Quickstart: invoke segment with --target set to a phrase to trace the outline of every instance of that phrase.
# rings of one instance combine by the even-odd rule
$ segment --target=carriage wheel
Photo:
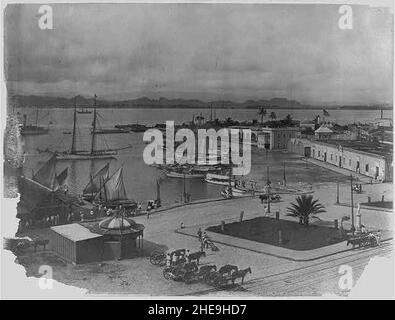
[[[191,284],[193,281],[193,274],[191,273],[186,273],[184,277],[184,279],[183,279],[186,284]]]
[[[221,289],[223,286],[225,281],[224,280],[222,277],[219,277],[215,279],[213,283],[214,287],[218,289]]]
[[[150,262],[154,265],[160,265],[162,263],[163,259],[163,257],[164,253],[159,251],[155,251],[151,254],[150,258]]]
[[[172,277],[171,276],[170,269],[166,268],[163,270],[163,275],[165,279],[170,280],[171,280]]]

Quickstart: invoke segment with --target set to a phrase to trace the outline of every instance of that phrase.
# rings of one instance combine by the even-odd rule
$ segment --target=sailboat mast
[[[75,104],[74,108],[73,123],[72,143],[71,146],[71,154],[75,154],[76,152],[76,119],[76,109],[77,105],[76,100],[76,96],[74,99],[74,104]]]
[[[92,126],[92,131],[91,150],[91,154],[94,154],[96,146],[96,120],[97,116],[96,103],[96,99],[97,97],[95,93],[94,98],[94,114]]]

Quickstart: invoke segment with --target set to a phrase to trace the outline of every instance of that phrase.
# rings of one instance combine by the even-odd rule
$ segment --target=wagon
[[[214,280],[212,284],[217,288],[221,288],[227,286],[230,280],[231,282],[232,280],[232,275],[219,274]]]
[[[186,281],[186,279],[190,280],[192,275],[198,270],[197,264],[194,262],[190,262],[192,263],[183,263],[178,265],[172,266],[168,266],[163,269],[163,274],[164,278],[168,280],[181,281]]]
[[[199,267],[201,268],[198,270],[200,271],[192,270],[186,273],[184,279],[185,283],[191,283],[199,281],[204,281],[205,277],[211,272],[216,271],[216,269],[217,269],[215,265],[207,265]]]
[[[157,250],[153,252],[152,253],[150,256],[150,262],[154,265],[160,266],[164,266],[166,263],[166,252],[164,251],[159,251]]]
[[[167,254],[170,254],[171,264],[172,265],[183,263],[187,262],[186,261],[185,255],[186,249],[179,249],[173,250],[175,249],[170,249],[166,251],[154,250],[150,256],[150,261],[153,265],[162,266],[166,265],[166,258]],[[173,255],[177,256],[178,258],[175,263],[174,261],[173,263]]]
[[[372,232],[370,233],[364,234],[357,236],[352,237],[347,240],[347,246],[351,244],[353,249],[357,245],[358,247],[359,248],[369,246],[375,246],[379,244],[379,236]]]

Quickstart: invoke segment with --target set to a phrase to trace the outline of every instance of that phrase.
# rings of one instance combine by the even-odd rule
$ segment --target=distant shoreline
[[[390,107],[366,106],[344,106],[322,107],[312,107],[314,106],[304,107],[300,106],[294,107],[279,107],[281,106],[273,107],[268,106],[264,109],[271,110],[332,110],[364,110],[368,111],[391,110],[394,108]],[[201,109],[210,110],[212,107],[203,107],[191,106],[152,106],[148,105],[144,106],[124,106],[120,107],[114,106],[102,106],[98,105],[96,109]],[[262,108],[258,106],[254,107],[224,106],[219,106],[217,107],[213,107],[213,109],[230,110],[228,109],[241,110],[257,110]],[[38,108],[43,109],[47,108],[58,109],[72,109],[75,107],[71,106],[19,106],[15,109],[30,108]],[[88,107],[84,106],[84,108],[93,108],[89,106]]]

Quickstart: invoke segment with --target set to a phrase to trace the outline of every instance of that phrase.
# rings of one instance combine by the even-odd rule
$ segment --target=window
[[[351,159],[349,159],[349,166],[351,166]]]
[[[330,158],[332,161],[333,159],[333,155],[331,153]]]
[[[318,152],[318,157],[320,157],[320,149]]]
[[[365,167],[365,171],[368,172],[369,172],[369,164],[366,164]]]

